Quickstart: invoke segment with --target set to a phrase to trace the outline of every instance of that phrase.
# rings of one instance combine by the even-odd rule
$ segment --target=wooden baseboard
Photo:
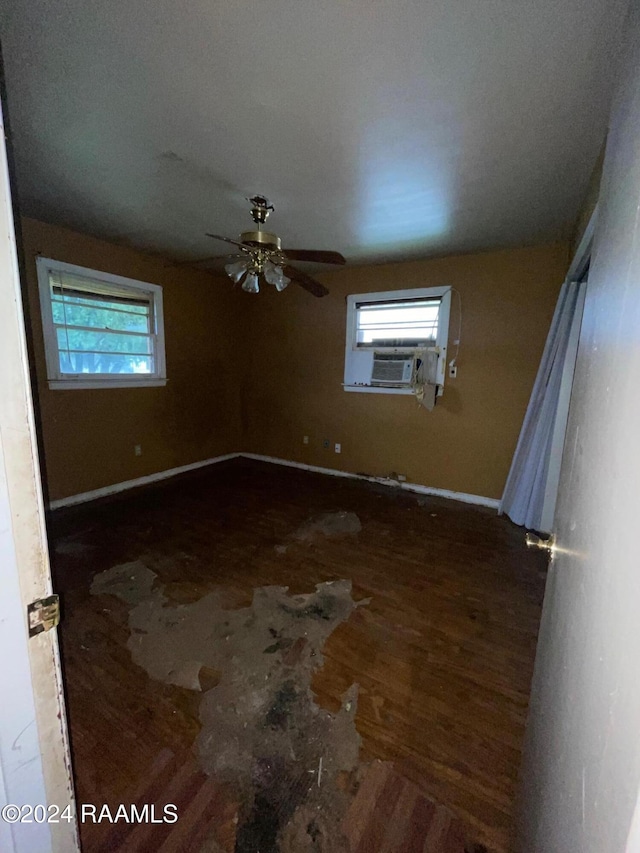
[[[279,458],[250,453],[240,453],[239,456],[260,461],[286,466],[323,474],[345,478],[355,479],[382,484],[387,486],[421,494],[441,497],[466,503],[488,507],[497,510],[499,506],[500,500],[477,495],[431,487],[388,478],[371,476],[296,462]]]
[[[82,493],[51,501],[48,507],[53,510],[103,498],[131,489],[147,485],[182,474],[238,457],[239,453],[231,453],[155,473]]]
[[[477,495],[453,491],[390,479],[359,474],[252,453],[231,453],[174,468],[82,493],[51,501],[49,508],[54,510],[108,497],[127,490],[147,485],[222,462],[238,458],[246,458],[273,464],[291,467],[332,476],[373,482],[394,488],[421,494],[446,498],[474,505],[483,506],[498,510],[499,500]]]

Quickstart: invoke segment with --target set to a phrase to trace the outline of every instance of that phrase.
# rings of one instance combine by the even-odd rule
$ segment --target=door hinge
[[[60,609],[59,596],[56,594],[37,600],[28,605],[27,610],[28,617],[29,635],[31,637],[55,627],[59,624],[60,618]]]

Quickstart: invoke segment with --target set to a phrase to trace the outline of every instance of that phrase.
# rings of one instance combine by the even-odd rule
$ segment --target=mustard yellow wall
[[[253,368],[243,384],[243,416],[246,450],[310,464],[379,476],[400,473],[413,483],[496,498],[501,496],[558,295],[568,264],[568,245],[556,244],[398,264],[353,268],[319,276],[331,291],[329,296],[318,300],[292,285],[281,295],[268,288],[258,297],[245,299]],[[451,284],[462,293],[463,321],[457,380],[447,379],[444,395],[430,414],[409,397],[346,392],[342,389],[347,295],[354,293]],[[457,334],[458,311],[453,298],[449,346]],[[334,442],[342,443],[342,454],[333,453]],[[321,447],[324,438],[331,440],[331,449]],[[303,435],[310,435],[310,445],[303,445]]]
[[[292,284],[282,295],[267,287],[257,298],[232,289],[227,279],[169,265],[165,260],[27,218],[22,224],[49,497],[54,500],[175,467],[242,450],[348,471],[383,476],[398,472],[414,483],[497,498],[501,495],[561,283],[568,265],[568,246],[561,244],[389,265],[353,268],[320,276],[330,289],[330,296],[317,300]],[[36,254],[163,285],[168,382],[164,388],[49,391],[47,386],[35,262]],[[463,295],[463,320],[458,379],[449,380],[434,412],[428,413],[409,397],[350,393],[342,390],[347,295],[351,293],[453,284]],[[453,299],[449,346],[457,333],[457,301]],[[342,443],[342,454],[333,453],[334,442]],[[142,445],[142,456],[134,456],[135,444]],[[328,451],[321,446],[325,437],[332,443]]]
[[[171,267],[167,261],[64,229],[25,218],[22,222],[25,261],[44,444],[46,473],[50,499],[57,499],[238,450],[240,441],[239,396],[239,364],[229,356],[237,342],[235,331],[237,294],[232,293],[228,280],[184,268]],[[163,285],[168,382],[165,388],[148,388],[51,391],[47,386],[35,260],[37,254],[103,271]],[[134,456],[134,445],[142,445],[142,456]]]

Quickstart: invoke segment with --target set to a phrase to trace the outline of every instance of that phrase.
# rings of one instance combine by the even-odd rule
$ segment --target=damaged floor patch
[[[140,561],[135,561],[115,566],[95,576],[90,589],[91,594],[95,595],[104,594],[112,594],[120,598],[127,604],[134,605],[150,596],[156,574]]]
[[[236,838],[235,853],[285,853],[309,850],[318,853],[340,853],[349,849],[339,827],[349,801],[347,778],[357,766],[360,740],[355,727],[357,684],[347,690],[338,713],[332,714],[316,705],[311,690],[312,673],[322,664],[322,649],[329,636],[355,609],[349,580],[320,584],[312,594],[291,596],[285,586],[256,588],[251,606],[231,611],[223,608],[224,590],[214,591],[194,602],[173,607],[161,588],[152,589],[155,574],[138,562],[116,567],[94,578],[92,594],[111,593],[133,606],[129,614],[130,637],[128,645],[134,661],[156,679],[204,692],[200,707],[201,731],[196,744],[201,765],[208,774],[231,785],[242,803]],[[342,519],[316,520],[313,532],[337,526],[360,529],[360,521],[351,513],[336,513]]]
[[[303,524],[294,534],[294,538],[298,540],[306,540],[311,538],[316,534],[320,533],[326,536],[332,536],[344,534],[354,534],[360,532],[362,526],[358,516],[354,512],[341,511],[336,512],[327,513],[310,520]]]

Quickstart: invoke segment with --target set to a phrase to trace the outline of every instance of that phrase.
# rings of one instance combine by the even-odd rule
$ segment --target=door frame
[[[565,357],[550,448],[543,503],[540,519],[540,530],[549,534],[554,528],[554,518],[559,489],[561,467],[568,421],[570,401],[573,384],[587,284],[586,277],[591,257],[594,236],[598,215],[598,205],[596,204],[582,235],[570,265],[566,278],[570,282],[581,282]]]
[[[27,603],[51,595],[52,589],[35,423],[26,340],[7,147],[6,102],[0,101],[0,311],[0,641],[3,651],[0,660],[0,689],[2,697],[0,720],[0,805],[59,807],[61,813],[68,805],[71,818],[54,823],[7,822],[0,817],[0,848],[15,853],[74,853],[79,847],[64,696],[56,628],[29,638]]]

